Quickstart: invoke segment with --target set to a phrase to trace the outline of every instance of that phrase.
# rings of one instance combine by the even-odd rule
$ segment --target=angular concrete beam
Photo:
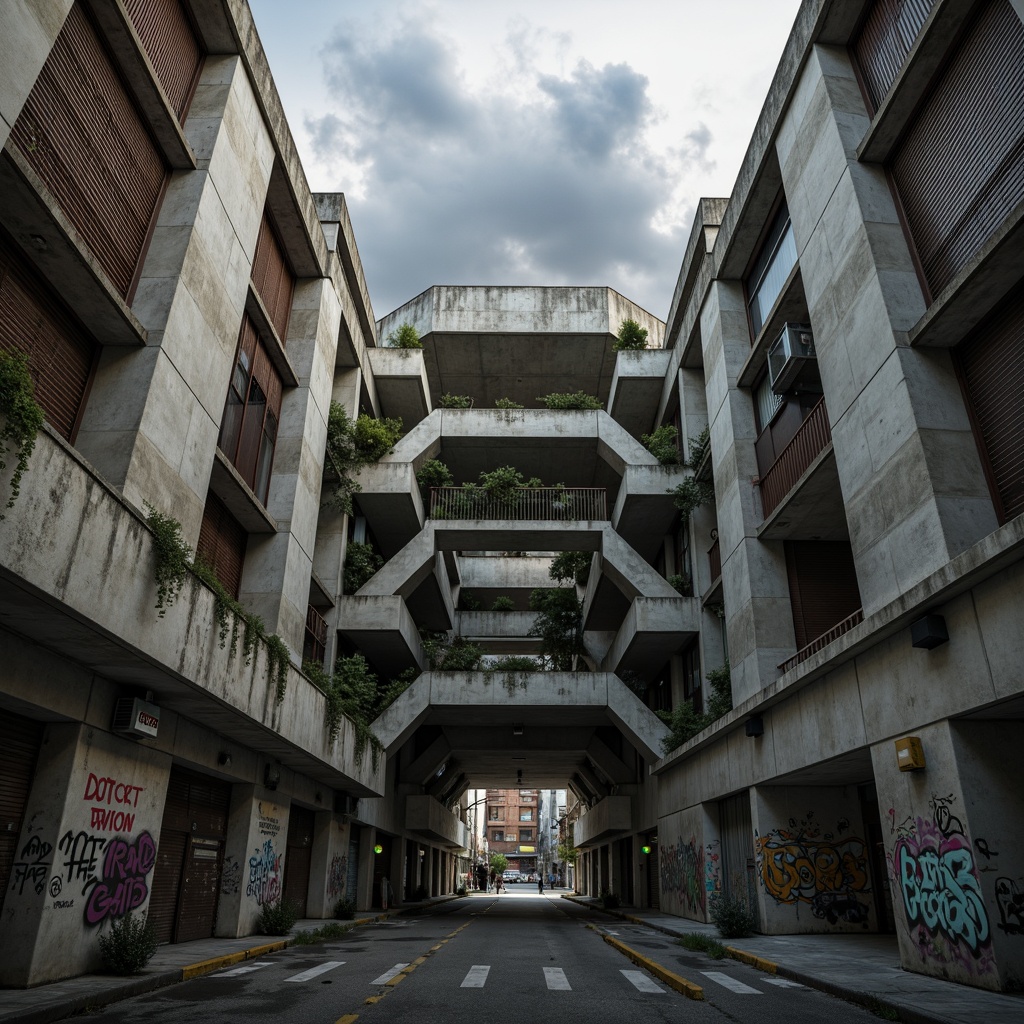
[[[654,413],[658,405],[672,353],[664,349],[648,349],[635,351],[620,351],[617,355],[608,404],[611,415],[632,436],[639,439],[640,435],[652,431]]]
[[[401,418],[405,429],[410,431],[431,412],[429,388],[422,351],[388,348],[369,348],[367,352],[371,373],[375,381],[381,409],[383,416]]]
[[[451,745],[444,736],[438,736],[422,754],[406,767],[400,770],[401,782],[422,786],[432,779],[448,759],[451,753]]]
[[[700,612],[697,599],[677,596],[673,599],[639,597],[634,600],[601,665],[602,671],[615,672],[635,670],[641,667],[662,665],[673,654],[700,632]]]
[[[577,847],[585,847],[596,844],[616,834],[632,831],[632,798],[626,794],[605,797],[581,816],[575,824],[574,833],[574,842]]]
[[[412,666],[424,668],[427,662],[420,638],[418,628],[401,595],[370,596],[342,596],[338,604],[338,630],[362,652],[378,671],[388,676],[393,676]]]
[[[624,762],[598,737],[594,735],[587,747],[586,754],[615,785],[623,785],[636,782],[635,772],[632,766]]]
[[[670,492],[692,474],[689,469],[679,466],[643,466],[627,466],[611,515],[611,522],[618,533],[645,558],[653,557],[657,552],[676,515],[676,509]]]

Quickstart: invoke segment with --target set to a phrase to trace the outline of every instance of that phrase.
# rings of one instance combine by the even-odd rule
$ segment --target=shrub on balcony
[[[515,604],[513,599],[509,596],[505,595],[501,595],[495,599],[491,610],[497,612],[511,611],[515,609]]]
[[[10,494],[5,507],[11,509],[20,493],[20,482],[28,467],[28,461],[34,449],[37,434],[44,422],[43,410],[36,401],[27,359],[22,353],[0,351],[0,434],[0,474],[5,470],[7,457],[13,451],[16,463],[10,484]],[[0,512],[0,521],[5,516]]]
[[[422,349],[423,345],[417,331],[414,326],[408,323],[404,323],[388,335],[386,341],[388,347],[406,350]]]
[[[633,319],[626,319],[621,324],[615,341],[612,346],[614,351],[635,350],[641,350],[647,348],[648,331]]]
[[[662,424],[651,433],[641,435],[641,442],[648,451],[663,465],[680,465],[681,459],[678,443],[678,433],[676,427],[670,424]]]
[[[430,459],[424,462],[416,474],[417,481],[421,487],[427,490],[432,487],[448,487],[454,485],[454,478],[449,468],[442,460]]]
[[[693,591],[692,584],[692,577],[688,574],[672,574],[667,577],[667,581],[681,596],[692,596]]]
[[[542,670],[542,666],[532,657],[516,655],[507,655],[497,660],[490,666],[490,670],[496,672],[534,672]]]
[[[459,609],[465,611],[477,611],[481,609],[482,605],[480,601],[470,590],[460,590],[459,605]]]
[[[588,582],[592,561],[593,553],[589,551],[565,551],[556,556],[549,567],[549,577],[561,586],[567,583],[583,586]]]
[[[479,645],[459,637],[453,637],[446,633],[432,633],[421,630],[421,641],[431,670],[452,671],[473,671],[479,669],[483,655],[482,650]]]
[[[345,594],[354,594],[384,565],[384,560],[374,549],[371,544],[353,541],[347,545],[343,575],[343,586]]]
[[[699,469],[710,449],[710,428],[706,424],[700,433],[689,439],[687,464],[695,470]]]
[[[671,711],[658,711],[657,714],[670,729],[670,735],[662,741],[663,753],[667,754],[689,740],[728,712],[732,707],[730,667],[727,661],[723,666],[708,673],[706,678],[711,685],[706,710],[699,714],[691,701],[686,700]]]
[[[574,393],[554,393],[544,396],[538,396],[537,401],[543,402],[548,409],[557,410],[602,410],[604,406],[600,399],[584,392],[579,391]]]
[[[455,395],[450,393],[446,393],[439,398],[439,404],[441,408],[450,409],[463,409],[470,408],[473,404],[473,400],[471,396],[465,395]]]
[[[707,481],[699,480],[692,476],[686,478],[674,488],[668,490],[673,495],[675,507],[679,510],[682,519],[685,523],[697,508],[714,500],[715,494],[713,485]]]
[[[542,655],[556,671],[573,671],[584,651],[582,624],[582,606],[576,595],[575,588],[546,588],[533,590],[530,596],[530,609],[537,613],[528,635],[540,638]]]
[[[506,397],[495,400],[495,407],[499,409],[509,409],[516,410],[525,408],[525,406]]]
[[[353,478],[360,468],[373,463],[392,451],[402,433],[402,420],[388,418],[377,420],[362,413],[354,422],[339,403],[332,402],[329,410],[325,459],[325,468],[334,474],[333,490],[327,502],[346,515],[354,513],[353,497],[361,488]]]

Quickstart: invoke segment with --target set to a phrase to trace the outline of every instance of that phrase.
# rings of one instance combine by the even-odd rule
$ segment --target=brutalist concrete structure
[[[1021,371],[1024,324],[1024,23],[1011,2],[803,3],[730,198],[701,200],[664,323],[610,288],[433,287],[376,323],[343,196],[309,194],[248,8],[235,0],[50,2],[5,9],[0,44],[0,350],[24,352],[46,417],[19,494],[0,522],[0,871],[4,944],[0,985],[31,985],[95,968],[101,932],[130,911],[146,912],[164,941],[252,932],[262,905],[285,896],[310,917],[330,917],[339,898],[371,908],[387,875],[398,902],[453,890],[467,867],[467,791],[569,789],[557,834],[574,822],[577,888],[705,921],[722,898],[742,900],[764,933],[896,931],[905,968],[998,990],[1024,981],[1024,798],[1021,794],[1024,447]],[[336,472],[326,443],[332,401],[350,416],[402,417],[404,434],[392,451],[360,471],[352,516],[330,503]],[[574,580],[582,651],[545,671],[520,659],[543,656],[529,601],[561,551],[587,553]],[[331,700],[314,668],[361,653],[384,685],[409,669],[416,679],[372,723],[379,759],[354,720],[331,727]],[[507,465],[542,482],[501,498],[418,482],[431,460],[443,461],[457,486]],[[168,594],[154,574],[174,524],[209,569]],[[661,425],[676,427],[681,459],[659,463],[640,438]],[[342,572],[353,544],[370,545],[381,567],[349,587]],[[649,331],[646,350],[615,351],[615,335],[626,318]],[[444,664],[453,637],[479,645],[483,662]],[[592,394],[596,409],[548,408],[543,395]],[[400,325],[416,327],[422,349],[388,347]]]

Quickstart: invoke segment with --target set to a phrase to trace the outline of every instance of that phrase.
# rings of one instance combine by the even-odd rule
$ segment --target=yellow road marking
[[[675,990],[694,1000],[704,1000],[702,987],[693,983],[664,967],[611,936],[604,934],[604,940],[625,955],[635,963],[645,968],[656,977]]]

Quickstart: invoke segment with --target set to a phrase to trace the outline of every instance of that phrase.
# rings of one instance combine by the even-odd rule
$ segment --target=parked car
[[[503,872],[502,878],[505,883],[521,882],[522,878],[521,874],[518,870],[512,869],[508,869]]]

